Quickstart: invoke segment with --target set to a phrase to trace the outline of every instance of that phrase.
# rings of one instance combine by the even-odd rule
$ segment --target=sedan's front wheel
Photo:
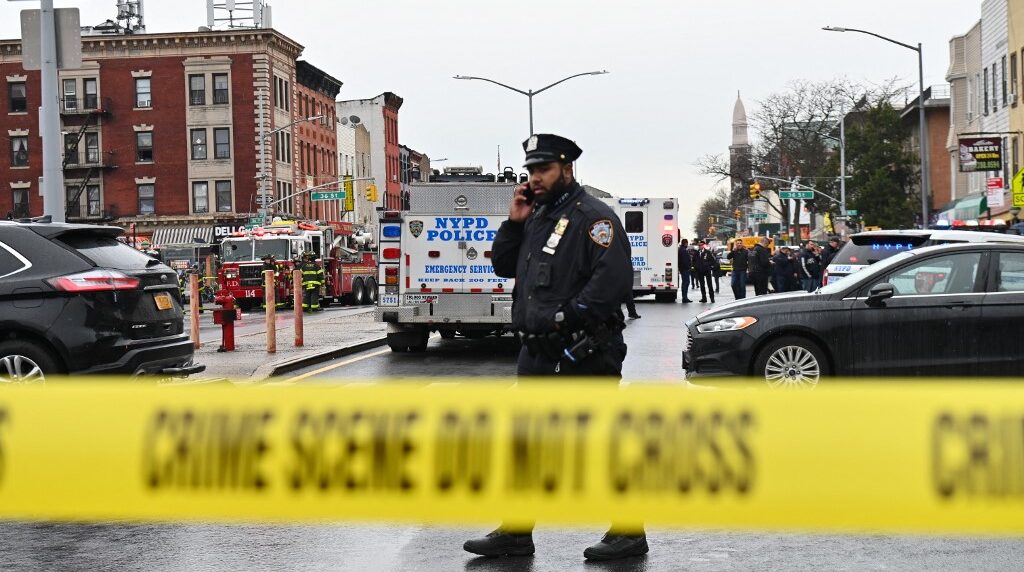
[[[755,362],[754,376],[763,376],[769,387],[776,388],[811,388],[816,387],[822,375],[828,374],[827,358],[818,345],[809,340],[794,336],[787,336],[772,341],[761,350]]]

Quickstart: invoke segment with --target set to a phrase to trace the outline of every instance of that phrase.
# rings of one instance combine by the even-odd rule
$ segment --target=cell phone
[[[527,184],[526,188],[522,191],[522,195],[525,199],[527,204],[532,204],[534,200],[534,192],[532,188]]]

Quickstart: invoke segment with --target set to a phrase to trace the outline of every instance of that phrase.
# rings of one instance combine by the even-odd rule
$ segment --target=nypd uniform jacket
[[[533,334],[545,334],[555,329],[554,316],[562,307],[572,303],[585,322],[593,324],[608,323],[631,293],[633,278],[630,244],[618,218],[612,209],[597,199],[585,193],[580,185],[575,184],[555,203],[538,207],[523,224],[506,220],[501,226],[493,244],[492,263],[497,276],[516,279],[513,295],[513,327],[517,330]]]

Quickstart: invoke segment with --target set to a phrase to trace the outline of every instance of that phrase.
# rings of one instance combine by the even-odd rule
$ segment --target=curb
[[[386,345],[387,341],[386,336],[380,336],[349,346],[341,347],[298,357],[283,361],[269,364],[270,372],[265,374],[258,370],[253,375],[256,382],[264,381],[268,378],[277,376],[330,360]]]

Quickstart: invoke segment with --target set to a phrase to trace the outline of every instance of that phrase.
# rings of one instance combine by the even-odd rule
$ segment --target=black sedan
[[[687,376],[721,374],[762,378],[771,386],[816,385],[823,376],[1024,376],[1024,336],[1020,335],[1020,324],[1024,323],[1024,244],[976,243],[928,247],[899,254],[812,293],[796,293],[754,297],[715,307],[688,321],[682,364]]]

